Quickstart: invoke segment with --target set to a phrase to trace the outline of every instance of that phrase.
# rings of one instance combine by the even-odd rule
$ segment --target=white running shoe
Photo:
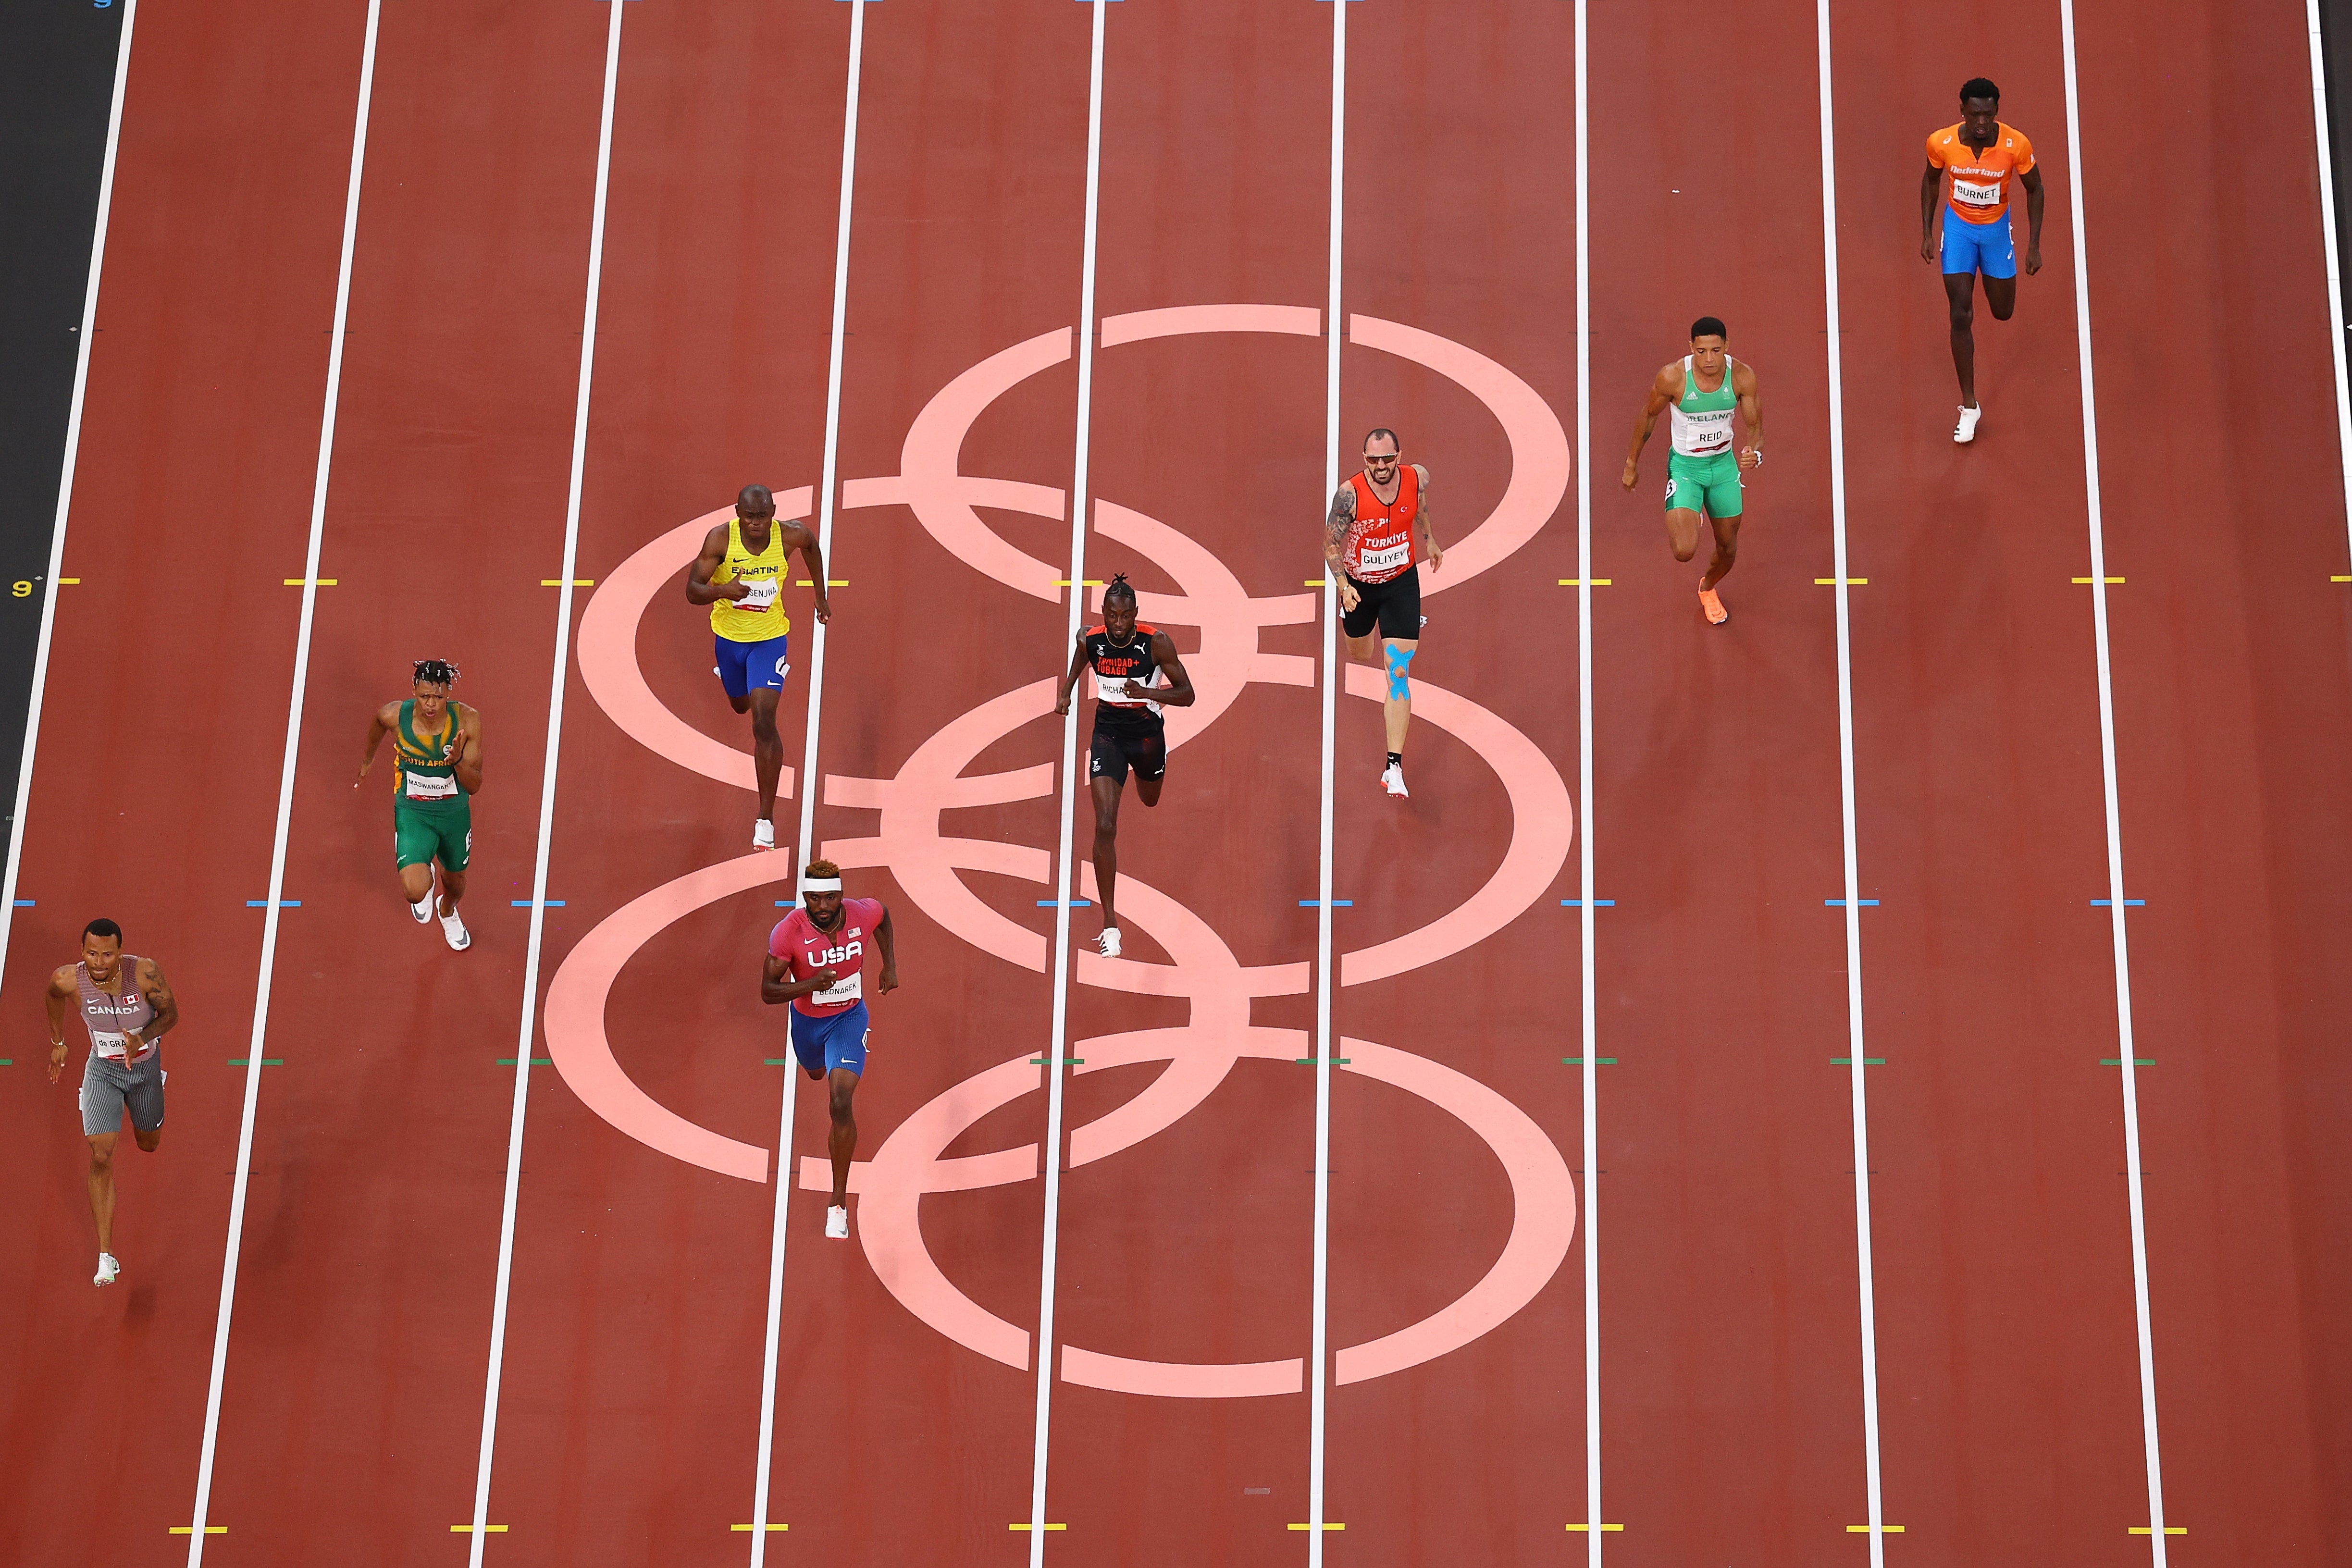
[[[99,1257],[98,1268],[93,1277],[93,1286],[103,1287],[115,1281],[120,1272],[119,1260],[111,1253],[101,1252]]]
[[[848,1212],[845,1207],[835,1206],[828,1207],[826,1213],[825,1234],[828,1239],[847,1239],[849,1233]]]
[[[1961,406],[1958,411],[1958,421],[1952,438],[1956,444],[1968,444],[1973,441],[1978,424],[1982,413],[1980,405],[1976,407]]]
[[[454,908],[451,912],[439,917],[447,945],[454,951],[464,951],[470,946],[470,936],[460,915]]]
[[[426,896],[410,904],[410,912],[414,920],[421,925],[428,924],[432,917],[433,894],[429,889]]]
[[[1103,957],[1115,958],[1121,955],[1121,940],[1118,928],[1115,926],[1105,926],[1100,934],[1097,944],[1097,951]]]
[[[1400,764],[1390,764],[1384,769],[1381,777],[1381,783],[1390,797],[1401,799],[1411,798]]]
[[[752,843],[755,850],[773,850],[776,843],[773,823],[771,820],[755,820],[754,832]]]

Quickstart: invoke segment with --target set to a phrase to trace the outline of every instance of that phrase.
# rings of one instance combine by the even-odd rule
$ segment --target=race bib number
[[[453,776],[427,776],[412,770],[405,774],[404,793],[407,799],[423,801],[450,800],[459,793],[459,786]]]
[[[1365,573],[1384,573],[1400,570],[1411,560],[1412,541],[1408,538],[1374,549],[1361,549],[1359,553],[1360,576]]]
[[[1989,183],[1980,182],[1965,180],[1955,177],[1951,183],[1952,200],[1962,205],[1979,208],[1991,208],[1999,205],[2002,199],[2002,184],[1998,182]]]
[[[813,1005],[845,1005],[859,1001],[862,997],[862,971],[852,973],[837,979],[834,985],[811,994],[809,999]]]
[[[1137,703],[1145,701],[1143,688],[1130,677],[1105,677],[1098,674],[1095,677],[1097,696],[1100,700],[1117,703]]]
[[[777,601],[782,583],[779,578],[740,579],[748,591],[747,597],[736,602],[736,608],[748,612],[764,612],[772,608]]]
[[[1731,435],[1727,427],[1713,428],[1703,427],[1690,432],[1691,455],[1720,455],[1731,446]]]
[[[127,1037],[123,1033],[93,1030],[91,1035],[94,1051],[102,1058],[123,1058],[127,1052]]]

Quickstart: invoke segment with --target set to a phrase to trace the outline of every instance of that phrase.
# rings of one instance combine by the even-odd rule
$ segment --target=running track
[[[2352,673],[2336,392],[2300,11],[2084,4],[2075,14],[2081,147],[2055,5],[1995,0],[1958,60],[1946,30],[1895,5],[1841,10],[1831,33],[1862,1032],[1850,1030],[1821,83],[1813,11],[1781,0],[1702,19],[1600,0],[1589,13],[1590,446],[1579,444],[1575,9],[1556,0],[1346,6],[1341,454],[1372,423],[1433,469],[1454,560],[1429,601],[1415,798],[1380,800],[1373,705],[1349,695],[1333,734],[1332,1006],[1318,1022],[1318,806],[1323,789],[1312,518],[1323,499],[1334,15],[1311,2],[1103,6],[1097,216],[1088,228],[1093,6],[385,7],[374,62],[324,505],[315,483],[367,13],[257,1],[138,16],[6,977],[27,1018],[89,911],[169,965],[190,1019],[171,1049],[173,1134],[156,1160],[125,1156],[121,1290],[82,1282],[89,1250],[69,1086],[45,1083],[29,1021],[5,1075],[11,1279],[0,1547],[13,1561],[2323,1563],[2352,1522],[2338,1050],[2352,879]],[[820,487],[830,434],[839,492],[814,833],[892,901],[907,988],[878,1005],[869,1157],[960,1082],[1006,1084],[947,1158],[1002,1153],[988,1180],[920,1200],[921,1240],[993,1354],[905,1305],[912,1253],[870,1258],[887,1196],[861,1197],[863,1247],[818,1237],[816,1204],[787,1209],[778,1379],[763,1401],[782,1031],[744,1006],[788,862],[741,862],[745,794],[657,541],[753,477]],[[1058,731],[1034,685],[1065,657],[1069,606],[1053,579],[1130,572],[1231,706],[1179,750],[1156,814],[1129,801],[1120,841],[1135,957],[1206,963],[1202,932],[1252,974],[1187,999],[1055,961]],[[1978,69],[2036,141],[2050,186],[2047,268],[1979,332],[1988,409],[1975,448],[1945,440],[1951,398],[1934,279],[1912,246],[1918,141]],[[1709,635],[1659,544],[1654,451],[1638,497],[1614,486],[1639,382],[1700,308],[1765,375],[1772,462],[1752,489],[1732,622]],[[377,778],[349,789],[362,710],[398,691],[403,660],[446,653],[494,748],[478,812],[472,953],[408,929],[386,885]],[[1564,1188],[1516,1206],[1504,1167],[1456,1116],[1396,1082],[1437,1061],[1507,1102],[1574,1184],[1576,1232],[1530,1301],[1450,1354],[1352,1377],[1349,1348],[1398,1333],[1468,1291]],[[1525,386],[1591,482],[1592,779],[1579,795],[1578,487],[1542,502],[1546,528],[1480,569],[1461,545],[1544,462],[1383,322],[1472,350]],[[2079,180],[2087,253],[2132,1049],[2120,1048],[2070,195]],[[583,1100],[597,1016],[618,1071],[751,1163],[732,1176],[629,1138]],[[1501,872],[1541,883],[1444,961],[1349,978]],[[1129,1149],[1106,1115],[1150,1118],[1178,1074],[1121,1031],[1245,1051],[1205,1102]],[[2133,1072],[2165,1524],[2150,1529],[2123,1056]],[[1597,1182],[1601,1523],[1588,1520],[1583,1205]],[[570,600],[545,898],[530,960],[556,614]],[[958,376],[1027,343],[966,434],[918,442]],[[1328,1115],[1328,1389],[1298,1359],[1314,1343],[1318,1115]],[[1260,1367],[1236,1397],[1124,1391],[1146,1363]],[[608,57],[616,60],[592,380],[576,444]],[[1859,1312],[1853,1068],[1864,1055],[1874,1312]],[[854,222],[834,267],[852,19],[863,11]],[[243,1120],[249,1169],[215,1405],[215,1332]],[[1253,329],[1171,333],[1168,307],[1286,306]],[[797,778],[810,674],[804,599],[782,723]],[[598,1015],[593,931],[641,944]],[[1098,1053],[1065,1081],[1059,1124],[1022,1059]],[[1055,1332],[1040,1436],[1040,1259],[1053,1258]],[[1084,466],[1097,510],[1072,571],[1066,497]],[[1588,894],[1594,1054],[1586,1073],[1577,947]],[[838,417],[827,418],[835,290],[846,282]],[[773,1421],[767,1521],[752,1520],[763,1404]],[[275,789],[299,663],[291,795]],[[1049,1218],[1041,1186],[1057,1130],[1066,1167]]]

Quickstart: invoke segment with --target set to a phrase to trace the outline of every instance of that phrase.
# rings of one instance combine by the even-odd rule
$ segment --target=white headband
[[[804,878],[801,884],[803,894],[829,892],[835,893],[842,891],[843,884],[839,876],[826,878]]]

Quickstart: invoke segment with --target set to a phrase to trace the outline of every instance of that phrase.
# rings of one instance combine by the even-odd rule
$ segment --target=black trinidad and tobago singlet
[[[1130,679],[1139,684],[1158,685],[1161,683],[1150,645],[1157,629],[1138,621],[1131,640],[1123,646],[1113,643],[1105,626],[1097,623],[1084,633],[1088,663],[1096,676],[1097,704],[1095,722],[1099,728],[1125,730],[1157,727],[1162,721],[1160,706],[1146,699],[1120,699],[1105,695],[1103,683]]]

